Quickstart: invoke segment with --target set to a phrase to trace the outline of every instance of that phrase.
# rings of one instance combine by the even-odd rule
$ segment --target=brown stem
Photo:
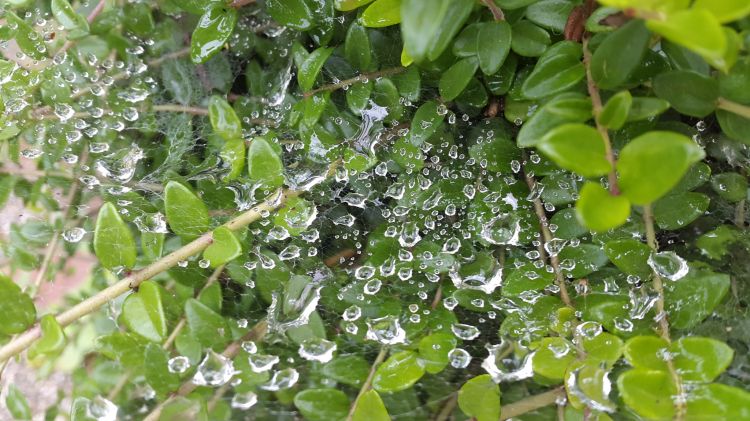
[[[347,79],[336,83],[323,86],[304,93],[303,97],[307,98],[319,92],[333,91],[347,87],[357,83],[376,78],[394,75],[402,72],[407,69],[401,66],[397,67],[391,68],[373,72],[361,74],[353,78]]]
[[[255,3],[255,0],[233,0],[231,4],[230,3],[230,7],[236,8],[240,8],[242,7],[250,4]]]
[[[453,393],[446,401],[442,407],[437,415],[435,416],[434,421],[445,421],[449,419],[455,408],[457,404],[458,398],[458,393]]]
[[[663,283],[660,275],[654,270],[652,283],[654,290],[658,293],[658,298],[656,305],[657,317],[660,336],[669,343],[671,343],[669,323],[665,307]],[[666,360],[668,370],[677,390],[678,399],[674,402],[676,412],[674,420],[680,421],[684,419],[686,407],[682,397],[684,393],[682,381],[671,358]],[[646,205],[643,209],[643,217],[646,229],[647,243],[654,253],[658,251],[658,246],[655,235],[654,220],[652,209],[650,205]]]
[[[495,21],[501,21],[505,20],[504,14],[501,8],[492,0],[482,0],[482,2],[491,12]]]
[[[736,206],[735,213],[735,219],[734,221],[736,226],[740,228],[744,228],[745,224],[746,214],[746,200],[743,199],[738,202]]]
[[[181,112],[196,115],[209,115],[208,109],[204,108],[196,107],[186,106],[175,104],[162,104],[152,106],[152,110],[156,112]]]
[[[601,97],[598,89],[593,79],[590,66],[591,54],[588,48],[588,39],[584,39],[583,43],[584,63],[586,72],[588,92],[591,98],[596,128],[604,141],[606,157],[610,164],[611,168],[608,174],[608,182],[611,195],[620,195],[615,165],[616,161],[607,128],[603,126],[599,123],[599,118],[603,108]]]
[[[90,25],[99,15],[103,10],[106,4],[106,0],[99,0],[99,1],[86,18],[87,21]],[[57,53],[58,54],[63,53],[67,51],[75,44],[75,40],[67,40],[61,48]]]
[[[568,292],[560,265],[560,261],[557,255],[549,255],[550,264],[553,268],[557,285],[558,285],[560,297],[564,304],[569,307],[574,307]],[[534,210],[540,223],[540,227],[543,238],[543,245],[552,241],[554,237],[549,229],[549,224],[544,207],[540,198],[536,197],[533,201]],[[532,193],[536,187],[536,180],[526,172],[525,175],[526,182]],[[541,245],[540,258],[544,259],[544,247]]]
[[[381,347],[380,351],[372,365],[369,373],[367,378],[365,382],[362,386],[355,400],[351,406],[349,412],[347,416],[346,421],[352,421],[357,405],[359,401],[364,394],[371,389],[373,379],[376,371],[379,366],[384,360],[386,356],[388,351],[387,347],[383,346],[385,347]]]

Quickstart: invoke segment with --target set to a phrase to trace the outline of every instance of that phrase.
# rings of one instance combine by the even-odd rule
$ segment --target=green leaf
[[[215,95],[210,97],[208,111],[209,109],[209,118],[214,132],[218,134],[226,141],[242,139],[242,125],[234,110],[228,102],[220,96]]]
[[[705,155],[702,148],[689,138],[678,133],[663,131],[652,131],[637,137],[625,146],[621,151],[616,165],[620,175],[619,185],[622,192],[632,203],[639,205],[649,204],[660,198],[674,187],[693,164],[703,159]]]
[[[720,73],[718,78],[719,82],[719,88],[721,97],[743,104],[750,104],[750,57],[743,57],[734,65],[729,73]]]
[[[443,124],[444,114],[438,113],[438,104],[434,101],[427,101],[419,107],[412,118],[409,135],[409,139],[412,144],[419,146],[434,134]]]
[[[230,329],[223,317],[199,301],[191,298],[186,301],[185,306],[185,316],[190,330],[195,338],[205,347],[211,347],[221,349],[229,340]]]
[[[638,276],[645,280],[651,274],[651,270],[647,262],[652,250],[645,244],[640,241],[633,239],[620,239],[607,242],[604,246],[604,250],[607,256],[612,263],[626,274]]]
[[[21,391],[14,384],[9,384],[6,397],[5,398],[6,408],[13,418],[17,420],[32,420],[32,413],[26,398]]]
[[[377,369],[373,381],[373,388],[379,392],[388,393],[400,391],[408,389],[424,375],[425,371],[423,366],[420,362],[416,353],[411,351],[402,351],[392,355],[381,365]]]
[[[730,366],[734,356],[734,351],[725,343],[711,338],[691,336],[681,338],[673,343],[670,347],[670,351],[675,355],[673,362],[675,369],[680,373],[680,377],[685,381],[690,382],[710,382],[714,380]]]
[[[126,223],[122,219],[115,206],[111,203],[107,202],[100,209],[97,219],[94,236],[94,250],[101,265],[108,269],[113,269],[119,267],[131,268],[135,265],[137,253],[134,239],[130,230]]]
[[[655,220],[657,224],[661,229],[668,230],[674,230],[682,228],[688,225],[699,217],[705,214],[709,207],[710,199],[707,195],[701,193],[687,192],[686,193],[670,195],[656,201],[653,208]]]
[[[334,0],[334,4],[336,9],[342,11],[348,11],[353,10],[368,4],[374,0]]]
[[[179,374],[171,372],[168,365],[169,355],[159,344],[153,343],[149,343],[146,347],[144,354],[144,370],[146,381],[159,396],[165,396],[171,392],[176,390],[181,384]]]
[[[227,6],[221,3],[215,3],[211,2],[200,19],[191,37],[191,49],[190,53],[192,61],[197,64],[204,63],[220,51],[233,33],[238,18],[236,9]]]
[[[669,102],[661,99],[648,97],[633,97],[631,105],[626,122],[630,122],[650,119],[666,111],[670,106]]]
[[[328,377],[334,380],[351,386],[358,387],[362,385],[367,377],[370,369],[370,365],[365,359],[358,355],[351,355],[339,356],[323,366],[323,374]]]
[[[323,66],[334,50],[331,48],[318,48],[310,54],[300,66],[297,77],[300,86],[304,92],[311,90]]]
[[[613,168],[607,159],[604,140],[596,129],[585,124],[565,124],[557,127],[545,135],[537,145],[537,148],[559,166],[564,169],[578,173],[586,177],[594,177],[606,174]]]
[[[66,342],[66,338],[62,328],[53,315],[47,314],[40,319],[40,326],[42,334],[40,339],[33,344],[29,350],[28,354],[30,359],[34,359],[37,355],[48,355],[53,356],[61,353],[64,349]]]
[[[563,248],[559,255],[560,260],[572,262],[573,269],[563,269],[563,273],[567,276],[574,278],[582,278],[594,272],[606,264],[608,260],[607,257],[599,245],[582,243],[577,246],[569,245]]]
[[[361,24],[366,27],[373,27],[377,28],[381,27],[385,27],[397,24],[401,22],[401,8],[402,0],[376,0],[365,10],[360,19]]]
[[[655,336],[644,336],[636,336],[628,340],[625,344],[623,351],[624,357],[631,366],[642,369],[666,371],[668,367],[663,357],[665,353],[669,351],[669,344],[665,339]]]
[[[441,25],[448,12],[451,7],[452,0],[437,0],[426,2],[419,0],[402,0],[401,5],[401,30],[404,43],[404,48],[408,54],[414,61],[418,63],[425,59],[439,36],[442,29]],[[456,3],[466,3],[466,0],[456,0]]]
[[[347,60],[356,69],[362,71],[366,71],[370,66],[372,59],[371,47],[367,29],[357,24],[351,24],[347,32],[344,47],[344,54]]]
[[[712,259],[720,259],[727,255],[730,250],[730,246],[739,240],[740,236],[736,228],[728,225],[722,225],[717,228],[702,235],[696,240],[695,245],[700,249],[701,253]]]
[[[576,208],[577,214],[582,224],[593,231],[605,231],[619,226],[625,223],[630,213],[630,203],[626,197],[620,196],[613,196],[604,188],[597,183],[590,182],[586,182],[580,192],[580,196],[576,204]]]
[[[151,281],[146,281],[140,285],[137,293],[130,294],[124,301],[120,318],[121,322],[131,331],[153,342],[161,342],[168,335],[166,315],[164,310],[163,299],[164,290],[158,285]]]
[[[554,274],[547,272],[544,267],[538,268],[530,263],[526,262],[508,274],[507,278],[503,282],[502,294],[506,296],[518,296],[527,291],[541,290],[553,283],[554,278]]]
[[[731,283],[728,275],[714,272],[704,267],[691,264],[688,274],[677,282],[670,282],[666,284],[664,293],[666,308],[671,326],[677,329],[688,329],[694,327],[714,311],[716,307],[722,300],[728,291]]]
[[[511,49],[518,55],[526,57],[537,57],[543,54],[551,42],[550,34],[545,30],[526,20],[521,20],[512,26],[512,36]]]
[[[573,87],[585,77],[585,69],[583,64],[580,60],[581,56],[581,47],[577,44],[570,44],[576,46],[573,48],[562,48],[555,50],[560,52],[550,54],[547,52],[539,59],[532,72],[525,80],[520,91],[524,97],[531,99],[538,99],[550,96],[569,89]]]
[[[459,391],[458,396],[458,403],[459,407],[467,416],[472,417],[478,421],[494,421],[498,420],[501,414],[500,389],[489,374],[484,374],[475,377],[466,382]]]
[[[169,181],[165,188],[165,211],[167,221],[171,230],[186,240],[191,240],[201,235],[209,230],[209,225],[210,221],[207,208],[203,201],[185,186],[178,182],[174,181]]]
[[[733,387],[717,383],[702,385],[690,391],[690,398],[687,402],[687,414],[690,419],[709,419],[713,418],[731,420],[738,420],[750,418],[750,393],[737,387]]]
[[[721,128],[724,133],[731,138],[739,141],[745,144],[750,144],[750,118],[746,118],[735,113],[723,110],[716,110],[716,114]]]
[[[556,337],[550,337],[542,339],[538,349],[534,355],[532,364],[534,372],[548,379],[555,380],[563,380],[567,368],[570,363],[576,360],[576,351],[574,345],[564,338]]]
[[[478,61],[474,58],[465,58],[452,65],[441,77],[439,84],[440,93],[443,99],[447,101],[452,101],[466,88],[478,67]]]
[[[487,25],[493,22],[480,22],[468,25],[463,29],[455,39],[452,48],[453,55],[460,58],[473,57],[478,55],[478,50],[481,48],[486,48],[488,54],[496,54],[499,49],[494,44],[489,45],[480,41],[479,36],[479,31]]]
[[[631,20],[605,38],[593,54],[591,58],[591,74],[598,87],[605,89],[612,89],[624,84],[641,63],[648,48],[650,35],[642,20]]]
[[[747,198],[748,194],[748,183],[746,178],[740,174],[736,173],[723,173],[713,175],[711,179],[711,186],[718,195],[729,202],[738,202]]]
[[[526,10],[525,17],[532,22],[540,26],[556,33],[563,33],[571,11],[576,4],[568,0],[541,0],[528,6]]]
[[[476,46],[475,48],[479,62],[479,66],[485,75],[491,75],[497,73],[507,57],[511,47],[512,31],[511,26],[505,21],[497,22],[485,22],[478,25],[478,32],[475,40]],[[492,42],[487,42],[487,40],[492,40]]]
[[[88,21],[82,16],[76,13],[67,0],[52,0],[50,4],[52,14],[59,23],[68,30],[79,30],[85,32],[89,31]]]
[[[681,113],[700,118],[705,117],[714,111],[719,97],[719,86],[716,80],[692,71],[678,70],[659,74],[653,81],[653,85],[656,95],[670,103],[672,107]]]
[[[373,85],[370,81],[366,83],[358,83],[350,87],[346,92],[346,96],[347,104],[352,112],[358,115],[368,106],[372,91]]]
[[[634,412],[647,419],[662,420],[671,419],[674,413],[674,405],[671,397],[676,394],[676,388],[668,372],[642,369],[633,369],[622,373],[617,380],[618,389],[623,400]]]
[[[436,61],[451,43],[456,35],[461,29],[472,11],[475,3],[473,0],[450,0],[448,3],[448,8],[444,15],[442,22],[440,22],[440,29],[436,34],[429,47],[427,58],[431,61]]]
[[[601,125],[613,130],[618,130],[623,126],[629,115],[633,99],[629,91],[621,91],[613,96],[609,99],[599,115],[598,120]]]
[[[593,337],[583,337],[582,344],[587,359],[597,362],[602,362],[611,367],[614,363],[618,361],[623,351],[623,342],[619,337],[607,332],[602,332]]]
[[[284,168],[280,157],[267,140],[261,137],[253,139],[248,151],[248,171],[250,179],[263,183],[265,186],[273,188],[282,186],[284,181]]]
[[[352,419],[354,421],[390,421],[391,419],[383,402],[378,393],[374,390],[369,390],[362,395],[358,400],[356,406]]]
[[[703,9],[690,9],[671,13],[663,20],[649,20],[646,27],[673,42],[683,46],[699,54],[716,67],[727,71],[724,57],[727,47],[727,39],[719,21],[709,12]],[[700,32],[694,29],[700,27]]]
[[[559,95],[540,107],[522,127],[518,134],[517,141],[518,147],[525,148],[536,146],[540,139],[550,131],[556,127],[565,123],[581,123],[586,121],[591,118],[592,114],[591,102],[590,99],[579,94],[568,93]]]
[[[265,7],[269,15],[277,22],[281,25],[286,26],[301,31],[305,31],[315,26],[316,20],[306,1],[302,0],[266,0]]]
[[[211,267],[217,267],[226,263],[234,259],[240,255],[242,251],[242,246],[234,233],[227,228],[222,226],[214,230],[212,234],[213,241],[205,250],[203,254],[203,258],[210,262]]]
[[[728,23],[742,18],[750,14],[750,4],[744,0],[724,0],[720,1],[706,0],[697,0],[693,3],[692,8],[705,10],[712,14],[720,23]]]
[[[349,410],[349,400],[346,394],[340,390],[332,389],[308,389],[297,393],[294,397],[294,404],[300,412],[307,420],[314,421],[321,421],[342,420],[346,417]]]
[[[246,149],[245,142],[242,138],[230,140],[225,142],[219,154],[224,163],[228,166],[229,170],[222,180],[226,181],[230,181],[240,177],[243,171],[246,159]]]
[[[47,49],[44,44],[42,35],[34,31],[33,27],[26,22],[11,11],[6,11],[4,16],[8,27],[15,26],[13,38],[17,43],[21,51],[25,54],[34,59],[40,60],[47,56]]]
[[[438,332],[426,336],[419,341],[419,356],[423,363],[426,371],[431,374],[435,374],[441,372],[449,363],[448,353],[456,347],[457,341],[454,335]]]

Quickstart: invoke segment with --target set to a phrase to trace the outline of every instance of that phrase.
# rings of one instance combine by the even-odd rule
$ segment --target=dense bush
[[[3,239],[4,273],[0,280],[0,363],[19,357],[41,377],[63,366],[72,373],[72,404],[47,408],[48,420],[61,413],[73,420],[155,419],[462,420],[750,419],[748,236],[746,230],[747,169],[750,134],[750,4],[745,0],[550,0],[82,0],[7,0],[0,8],[0,138],[4,163],[0,177],[0,204],[15,196],[35,217],[13,222]],[[71,292],[61,309],[36,309],[33,298],[42,284],[59,278],[68,257],[88,253],[99,259],[90,283]],[[31,410],[22,390],[6,384],[2,400],[14,418],[29,419]]]

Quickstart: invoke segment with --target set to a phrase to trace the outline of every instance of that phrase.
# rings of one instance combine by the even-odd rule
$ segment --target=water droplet
[[[480,235],[486,241],[492,244],[499,245],[517,245],[519,241],[520,227],[520,218],[513,214],[507,213],[496,216],[487,223],[483,225]]]
[[[384,345],[391,345],[401,343],[405,343],[406,339],[406,332],[401,327],[397,316],[388,315],[380,318],[372,319],[367,321],[368,330],[366,334],[365,339],[372,340],[379,342]]]
[[[477,338],[481,334],[478,328],[472,325],[464,324],[457,324],[459,323],[451,325],[451,330],[456,337],[463,340],[472,340]]]
[[[251,354],[248,358],[250,366],[253,372],[259,373],[264,372],[269,370],[280,361],[279,357],[275,355],[259,354]]]
[[[472,359],[471,355],[465,350],[461,348],[455,348],[448,353],[448,358],[450,363],[452,367],[460,369],[466,368],[470,363]]]
[[[86,233],[85,229],[78,227],[77,227],[67,230],[62,233],[62,236],[64,240],[71,243],[75,243],[79,242],[83,238]]]
[[[521,360],[512,357],[513,344],[507,341],[503,340],[499,345],[487,345],[488,355],[483,362],[482,366],[492,377],[495,382],[514,382],[528,378],[533,377],[533,364],[532,366],[533,353],[526,354]]]
[[[190,367],[190,363],[188,358],[184,356],[177,356],[168,360],[168,370],[172,373],[181,374],[187,371]]]
[[[676,281],[684,277],[689,271],[689,267],[686,261],[682,257],[671,251],[665,251],[663,252],[652,253],[647,260],[648,265],[659,275],[671,281]]]
[[[91,400],[87,406],[87,415],[97,421],[115,421],[117,418],[118,407],[110,401],[100,396],[97,396]]]
[[[316,361],[323,363],[327,363],[333,358],[333,354],[336,350],[337,346],[335,342],[330,341],[320,338],[311,338],[302,342],[299,348],[298,352],[301,357],[307,360]]]
[[[235,373],[233,366],[232,361],[226,357],[211,350],[209,350],[204,358],[200,363],[192,380],[193,383],[200,386],[207,386],[216,387],[224,385],[232,378]]]
[[[232,399],[230,404],[232,408],[241,410],[245,410],[249,409],[257,403],[258,399],[257,394],[251,391],[241,393],[235,393]]]
[[[299,373],[293,368],[287,368],[282,370],[276,371],[269,382],[260,386],[262,389],[270,391],[277,391],[291,388],[296,384],[299,378]]]

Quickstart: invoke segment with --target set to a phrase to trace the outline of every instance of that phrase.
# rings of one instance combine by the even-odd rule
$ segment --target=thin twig
[[[377,369],[384,360],[386,356],[388,351],[388,347],[382,346],[377,356],[371,367],[370,371],[367,378],[365,382],[362,386],[355,400],[352,404],[349,412],[347,416],[346,421],[352,421],[358,403],[362,396],[371,389],[375,373]]]
[[[611,166],[608,176],[609,191],[613,195],[620,195],[615,166],[616,162],[608,131],[608,129],[599,123],[599,118],[603,108],[601,97],[598,89],[593,79],[590,66],[591,54],[588,48],[588,39],[584,38],[583,43],[584,64],[586,73],[588,93],[591,98],[595,123],[596,127],[604,142],[606,157]]]
[[[671,343],[669,322],[665,308],[665,304],[663,284],[661,277],[654,269],[653,271],[652,282],[654,290],[658,293],[658,298],[656,302],[657,320],[660,336],[669,343]],[[646,229],[647,243],[654,254],[658,251],[658,245],[656,240],[654,224],[654,218],[651,206],[646,204],[643,209],[643,217]],[[677,396],[682,397],[684,393],[682,381],[671,359],[666,359],[667,366],[673,381],[677,390]],[[684,419],[686,409],[684,399],[676,399],[674,402],[676,412],[673,420],[680,421]]]
[[[106,0],[99,0],[99,1],[86,18],[87,22],[91,25],[95,19],[100,15],[103,10],[106,4]],[[70,49],[74,45],[76,41],[74,40],[67,40],[61,48],[57,53],[58,54],[63,53]]]
[[[735,217],[734,222],[737,227],[741,228],[745,228],[746,210],[746,200],[743,199],[738,202],[736,206],[735,213]]]
[[[175,266],[179,262],[187,259],[196,254],[201,252],[213,242],[212,232],[208,232],[186,245],[140,270],[132,274],[56,316],[56,320],[63,327],[67,326],[81,318],[96,311],[106,304],[136,287],[141,283]],[[280,208],[290,199],[298,196],[308,190],[285,190],[274,194],[261,204],[231,220],[222,226],[232,231],[236,231],[250,224],[263,218],[263,216]],[[41,327],[37,324],[0,348],[0,363],[18,354],[26,349],[41,336]],[[327,174],[321,181],[330,177],[340,162],[336,161],[330,166]]]
[[[495,21],[505,21],[505,16],[501,8],[492,0],[482,0],[482,2],[491,12]]]
[[[747,119],[750,119],[750,106],[734,102],[722,97],[720,97],[717,102],[717,108],[727,111],[731,112]]]
[[[204,108],[196,107],[186,106],[175,104],[163,104],[161,105],[156,105],[152,106],[152,110],[156,112],[182,112],[195,115],[209,115],[208,109]]]
[[[233,0],[231,4],[228,6],[235,8],[240,8],[247,5],[254,3],[255,3],[255,0]]]
[[[357,83],[392,75],[399,74],[407,69],[401,66],[397,67],[391,68],[373,72],[361,74],[358,76],[335,83],[323,86],[304,93],[303,96],[306,98],[310,97],[318,93],[328,91],[333,91],[347,87]]]
[[[452,393],[450,397],[446,401],[433,421],[446,421],[450,416],[454,410],[457,405],[458,397],[458,393]]]
[[[505,405],[503,405],[500,420],[507,420],[521,415],[547,406],[556,403],[561,398],[565,396],[563,388],[561,387],[537,395],[533,395],[518,401]]]

